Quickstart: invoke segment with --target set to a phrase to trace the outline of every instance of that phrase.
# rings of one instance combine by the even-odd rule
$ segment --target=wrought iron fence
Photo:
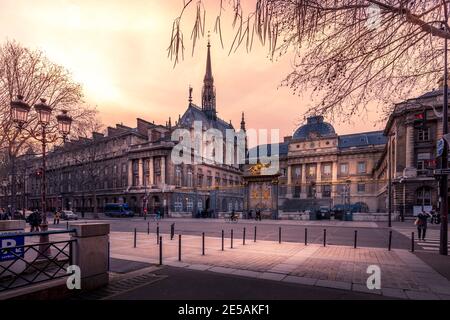
[[[0,235],[0,241],[2,245],[0,249],[0,293],[9,290],[34,284],[70,276],[72,274],[67,272],[67,266],[72,265],[73,259],[72,245],[76,240],[72,239],[53,241],[48,241],[26,244],[19,241],[22,244],[12,246],[6,245],[9,239],[22,239],[40,236],[45,238],[57,234],[68,234],[74,232],[74,230],[63,230],[61,231],[54,231],[27,233],[12,233]]]

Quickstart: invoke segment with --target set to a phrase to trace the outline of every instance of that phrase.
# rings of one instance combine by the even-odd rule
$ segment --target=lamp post
[[[441,255],[448,255],[448,182],[448,175],[443,173],[440,177],[439,192],[441,201],[440,212],[441,218],[440,241],[440,247],[439,251]],[[444,43],[444,76],[443,99],[443,136],[445,137],[448,133],[448,51],[448,41],[445,36]],[[448,143],[445,141],[442,155],[441,168],[443,172],[448,168]],[[445,7],[445,12],[446,18],[444,23],[443,21],[443,28],[448,32],[447,23],[447,11]]]
[[[16,124],[19,135],[22,130],[28,119],[28,114],[31,108],[24,100],[24,98],[22,95],[18,95],[16,100],[11,101],[10,105],[11,109],[11,117],[14,123]],[[17,150],[13,151],[13,145],[9,149],[9,158],[11,162],[11,209],[13,216],[16,210],[16,191],[17,187],[16,158]]]
[[[51,120],[52,108],[47,104],[45,99],[40,99],[40,102],[34,105],[34,108],[37,114],[37,118],[41,131],[41,138],[34,137],[41,143],[42,147],[41,193],[41,217],[42,221],[40,227],[41,231],[48,231],[46,200],[46,163],[47,143],[49,142],[47,139],[47,133]],[[27,122],[28,113],[30,110],[30,106],[23,101],[23,96],[18,96],[18,100],[11,102],[11,112],[13,121],[18,124],[19,128],[22,130]],[[68,115],[66,110],[63,110],[61,114],[56,117],[59,131],[62,135],[64,142],[70,131],[72,122],[72,118]],[[48,246],[41,245],[40,250],[41,254],[50,255]],[[42,244],[48,242],[48,235],[40,235],[40,242]]]

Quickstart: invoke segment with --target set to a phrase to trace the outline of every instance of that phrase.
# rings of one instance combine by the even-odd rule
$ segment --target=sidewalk
[[[225,239],[225,250],[221,251],[221,238],[205,237],[206,255],[202,256],[201,237],[182,235],[182,261],[178,263],[178,236],[172,241],[168,235],[163,235],[163,264],[170,266],[192,270],[207,271],[282,282],[368,293],[389,297],[407,299],[450,299],[450,282],[413,254],[405,250],[391,250],[376,248],[357,248],[338,246],[323,246],[315,244],[306,246],[296,243],[281,243],[270,241],[255,241],[247,239],[246,245],[242,245],[242,239],[234,239],[233,249],[230,249],[230,239]],[[133,238],[130,233],[115,232],[111,233],[111,258],[150,263],[159,263],[159,248],[156,244],[156,234],[138,233],[138,247],[133,249]],[[369,290],[365,284],[369,276],[366,272],[368,265],[378,265],[381,270],[381,290]]]

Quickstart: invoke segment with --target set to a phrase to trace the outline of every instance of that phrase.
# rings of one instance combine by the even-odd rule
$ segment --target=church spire
[[[214,86],[214,80],[212,74],[211,56],[210,51],[211,46],[209,37],[209,33],[208,35],[207,56],[205,77],[204,78],[204,82],[202,92],[202,109],[207,115],[211,119],[216,119],[216,94]]]
[[[244,112],[242,112],[242,116],[241,125],[240,127],[243,132],[247,131],[246,130],[246,125],[245,121]]]

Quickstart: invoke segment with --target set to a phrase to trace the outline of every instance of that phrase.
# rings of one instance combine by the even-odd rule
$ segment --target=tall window
[[[362,174],[366,173],[366,162],[360,161],[362,162],[358,162],[358,174]]]
[[[197,175],[197,185],[198,187],[202,187],[203,183],[203,173],[202,175],[201,173]]]
[[[331,196],[331,185],[323,185],[322,188],[322,198],[330,198]]]
[[[348,175],[349,172],[348,167],[348,163],[341,163],[340,166],[340,175]]]
[[[300,183],[301,177],[301,166],[293,166],[291,172],[291,177],[292,181],[294,184],[298,182],[299,183]]]
[[[193,210],[193,202],[192,198],[187,198],[186,207],[187,211],[190,212]]]
[[[182,198],[181,196],[177,196],[175,199],[174,204],[174,211],[179,212],[183,211],[183,205]]]
[[[175,182],[176,186],[180,187],[182,184],[182,177],[181,170],[180,166],[176,166],[175,169]]]
[[[137,186],[139,183],[139,170],[138,166],[139,166],[138,160],[134,160],[132,161],[133,177],[133,186]]]
[[[366,185],[363,183],[358,183],[357,186],[357,192],[360,193],[364,193],[366,190]]]
[[[316,175],[316,165],[314,165],[310,164],[312,165],[307,165],[307,176],[310,177],[315,177]]]
[[[418,129],[417,134],[417,141],[421,142],[425,141],[429,141],[430,139],[430,128],[424,128],[422,129]]]
[[[416,204],[422,206],[427,206],[431,205],[431,188],[429,187],[422,187],[416,190]]]
[[[187,176],[187,187],[193,187],[193,176],[192,169],[188,169]]]
[[[316,185],[312,184],[308,185],[308,197],[311,198],[315,198],[316,196]]]
[[[419,172],[419,174],[424,172],[427,168],[427,164],[430,159],[431,159],[431,154],[429,153],[418,153],[417,156],[417,166],[416,164],[417,169]]]
[[[328,164],[323,164],[322,169],[322,175],[326,177],[332,176],[331,175],[331,164],[327,163]]]

